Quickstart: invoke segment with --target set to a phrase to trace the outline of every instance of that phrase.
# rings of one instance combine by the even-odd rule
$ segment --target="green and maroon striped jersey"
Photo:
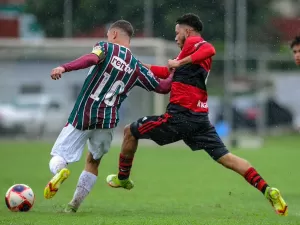
[[[119,115],[118,111],[122,102],[126,99],[130,90],[135,86],[140,86],[148,91],[152,91],[158,86],[159,82],[150,70],[142,65],[132,54],[128,48],[119,45],[106,42],[99,42],[94,47],[92,53],[98,55],[101,60],[99,64],[91,67],[76,101],[73,109],[69,117],[68,122],[76,128],[81,130],[113,128],[119,123]]]

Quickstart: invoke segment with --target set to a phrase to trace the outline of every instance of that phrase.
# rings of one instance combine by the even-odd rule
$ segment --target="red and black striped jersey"
[[[212,57],[215,53],[215,49],[211,44],[207,42],[200,36],[194,36],[187,38],[181,52],[179,54],[176,59],[179,60],[189,56],[192,58],[192,63],[181,66],[176,69],[174,73],[171,90],[170,97],[170,102],[168,106],[168,110],[177,111],[188,111],[194,114],[208,113],[208,107],[207,102],[208,98],[206,85],[209,74],[211,67],[212,61]],[[157,77],[164,78],[170,74],[167,67],[152,66],[151,69],[152,71]]]

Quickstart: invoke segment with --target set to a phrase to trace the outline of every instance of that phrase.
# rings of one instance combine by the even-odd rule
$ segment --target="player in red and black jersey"
[[[300,36],[296,36],[294,40],[292,42],[290,46],[293,52],[294,58],[296,65],[300,66]]]
[[[176,41],[181,50],[178,56],[175,60],[168,60],[169,67],[164,67],[147,65],[157,77],[162,78],[168,77],[170,73],[169,68],[174,72],[170,96],[170,102],[164,115],[160,116],[147,116],[139,119],[125,128],[123,142],[119,162],[119,171],[118,175],[108,175],[107,180],[108,184],[113,187],[121,187],[127,189],[133,188],[133,183],[129,178],[132,163],[137,147],[139,139],[150,139],[160,145],[164,145],[182,140],[194,151],[203,149],[215,160],[219,163],[243,176],[248,182],[262,192],[271,203],[277,213],[281,215],[287,215],[287,206],[278,189],[270,187],[251,165],[249,162],[229,152],[225,146],[214,128],[211,124],[208,117],[207,92],[206,84],[215,51],[214,47],[200,36],[203,26],[198,16],[191,14],[185,14],[176,21]]]

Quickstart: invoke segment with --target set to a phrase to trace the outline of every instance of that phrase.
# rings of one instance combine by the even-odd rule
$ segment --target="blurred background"
[[[0,0],[0,137],[7,139],[42,139],[54,141],[66,121],[85,78],[88,70],[69,73],[60,81],[51,81],[50,72],[52,68],[90,52],[94,43],[105,39],[107,29],[112,22],[122,18],[130,21],[135,26],[135,38],[132,42],[132,51],[143,62],[153,64],[165,65],[168,59],[176,57],[179,51],[174,41],[175,19],[185,13],[192,12],[199,15],[204,24],[203,37],[216,47],[217,54],[214,58],[213,67],[208,80],[210,117],[218,132],[230,145],[262,146],[265,136],[295,132],[300,125],[300,87],[300,74],[293,62],[289,41],[300,34],[300,0],[157,0],[127,0],[126,4],[119,0]],[[155,95],[136,88],[120,109],[121,121],[117,130],[115,141],[120,142],[124,125],[142,116],[163,113],[168,102],[168,96]]]

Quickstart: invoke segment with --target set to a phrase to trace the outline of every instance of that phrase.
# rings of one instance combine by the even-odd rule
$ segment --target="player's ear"
[[[182,32],[183,36],[186,38],[187,38],[189,34],[188,33],[188,29],[186,28],[184,28]]]
[[[186,38],[190,36],[191,31],[192,30],[188,28],[186,29],[185,30],[185,34]]]
[[[118,35],[118,33],[115,29],[113,32],[113,39],[116,39]]]

